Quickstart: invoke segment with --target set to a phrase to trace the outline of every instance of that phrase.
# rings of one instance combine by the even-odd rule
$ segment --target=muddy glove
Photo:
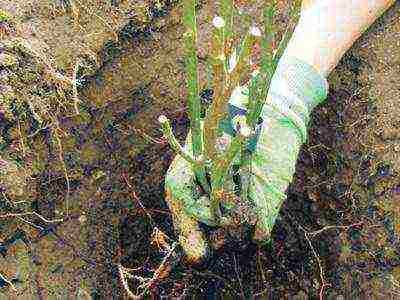
[[[188,161],[177,155],[171,164],[166,174],[165,181],[166,201],[171,211],[175,228],[179,237],[179,241],[186,255],[188,262],[195,264],[201,262],[202,258],[207,257],[210,251],[210,249],[199,227],[198,221],[212,227],[216,225],[217,223],[212,214],[210,200],[195,180],[195,176],[191,166]],[[245,88],[239,86],[233,93],[228,109],[228,118],[220,123],[220,128],[223,133],[217,140],[217,149],[221,151],[229,145],[231,138],[235,131],[232,121],[238,116],[245,116],[246,110],[239,103],[244,103],[248,98],[245,94]],[[249,223],[254,217],[249,217],[250,213],[245,205],[240,206],[240,202],[236,207],[238,212],[243,212],[246,216],[236,216],[236,221],[225,218],[225,225]],[[224,191],[229,191],[231,196],[234,194],[235,187],[233,184],[232,175],[231,173],[226,176]],[[256,134],[247,144],[247,149],[253,153],[256,146],[256,141],[260,133],[261,126],[259,126]],[[232,212],[232,199],[221,200],[220,205],[223,210]],[[191,135],[189,131],[184,147],[185,153],[192,153]],[[240,158],[235,158],[236,164],[240,162]],[[231,104],[235,101],[236,105]]]
[[[307,139],[307,128],[311,110],[326,98],[327,90],[327,82],[310,66],[296,59],[292,59],[280,62],[271,84],[269,94],[261,116],[263,120],[253,139],[248,142],[247,147],[251,154],[250,174],[247,200],[252,210],[252,214],[255,218],[256,228],[254,238],[259,241],[268,241],[281,206],[286,197],[286,190],[293,177],[296,162],[300,147]],[[209,201],[207,197],[201,195],[194,180],[194,175],[189,164],[178,155],[168,170],[165,183],[167,200],[169,206],[173,214],[173,221],[180,237],[180,243],[191,262],[196,262],[206,255],[209,248],[202,233],[199,229],[198,221],[213,226],[216,221],[212,219]],[[236,115],[245,114],[248,100],[248,91],[246,86],[236,88],[230,100],[229,113],[230,119],[221,123],[226,136],[235,134],[231,123]],[[190,133],[185,146],[185,151],[190,151]]]
[[[195,176],[191,165],[184,159],[180,155],[176,155],[167,172],[165,179],[165,189],[166,201],[171,211],[175,229],[179,238],[179,242],[186,256],[187,263],[192,264],[201,263],[202,259],[208,256],[210,250],[201,230],[199,226],[198,219],[209,225],[213,225],[215,220],[211,219],[211,212],[208,199],[200,196],[200,192],[195,181]],[[192,153],[191,144],[191,136],[189,131],[185,144],[184,149],[187,153]]]
[[[251,162],[251,181],[249,189],[249,200],[254,202],[256,209],[257,221],[254,239],[260,241],[268,241],[282,204],[286,197],[286,190],[292,180],[298,155],[301,145],[307,141],[307,131],[311,113],[314,108],[326,99],[328,88],[327,81],[311,66],[295,58],[287,58],[280,61],[272,80],[266,103],[263,108],[262,115],[263,120],[260,138]]]

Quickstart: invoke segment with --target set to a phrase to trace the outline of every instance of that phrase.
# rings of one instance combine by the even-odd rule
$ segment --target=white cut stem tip
[[[231,73],[233,71],[237,64],[237,58],[236,49],[234,49],[229,59],[229,66],[228,73]]]
[[[221,28],[225,26],[225,22],[223,18],[218,16],[216,16],[214,17],[212,22],[214,27],[219,28]]]
[[[217,58],[222,61],[225,61],[226,58],[224,54],[222,54],[224,53],[220,54]]]
[[[243,126],[245,127],[240,128],[240,134],[244,137],[246,138],[250,136],[251,134],[251,129],[247,126]]]
[[[162,124],[167,123],[169,121],[167,117],[164,115],[160,115],[158,118],[158,122]]]
[[[250,29],[250,34],[256,37],[261,37],[262,35],[261,31],[258,27],[254,26],[253,25]]]

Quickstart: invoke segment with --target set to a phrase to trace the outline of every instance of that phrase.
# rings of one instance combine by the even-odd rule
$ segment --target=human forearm
[[[340,60],[343,55],[351,46],[354,42],[375,20],[395,2],[395,0],[338,0],[334,1],[330,0],[307,0],[303,2],[301,16],[298,24],[283,56],[293,56],[315,67],[323,76],[327,77]]]
[[[267,99],[267,104],[275,105],[279,111],[294,121],[299,129],[303,131],[303,135],[308,122],[309,116],[314,107],[325,100],[327,94],[328,86],[326,79],[330,72],[337,64],[345,52],[360,35],[387,9],[393,4],[396,0],[339,0],[335,1],[329,0],[316,0],[312,1],[303,1],[301,17],[293,35],[279,63],[271,82],[271,86]],[[302,123],[298,120],[297,116],[301,118]]]

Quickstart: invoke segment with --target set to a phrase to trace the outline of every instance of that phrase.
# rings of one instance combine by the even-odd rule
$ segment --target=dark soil
[[[400,299],[400,222],[400,142],[398,132],[399,117],[400,45],[399,27],[400,7],[398,3],[363,35],[347,53],[329,78],[330,90],[327,101],[314,110],[309,131],[311,140],[301,150],[293,183],[290,187],[270,244],[261,247],[249,241],[230,241],[203,266],[191,269],[180,261],[167,277],[150,288],[151,297],[202,298],[318,299],[322,295],[324,299]],[[96,51],[100,64],[94,75],[83,77],[79,95],[85,100],[81,107],[84,117],[60,117],[60,126],[66,134],[62,141],[65,161],[70,174],[70,216],[55,227],[32,218],[40,230],[17,220],[0,223],[0,273],[13,277],[18,269],[25,277],[19,279],[31,283],[19,294],[29,298],[75,297],[78,287],[101,299],[126,298],[117,270],[119,264],[129,268],[141,268],[142,273],[147,274],[161,262],[163,256],[151,240],[155,226],[175,241],[171,218],[164,199],[163,178],[174,155],[166,144],[154,139],[162,137],[156,121],[161,111],[172,118],[174,130],[182,142],[188,127],[184,99],[183,75],[181,40],[182,29],[176,4],[167,2],[164,10],[153,11],[151,23],[138,26],[138,19],[118,28],[119,40],[102,43],[102,48]],[[64,210],[67,185],[50,130],[44,130],[31,140],[32,160],[41,162],[43,167],[34,169],[30,184],[35,187],[27,190],[25,196],[32,203],[30,208],[49,218],[55,218]],[[201,53],[207,49],[208,26],[206,21],[215,11],[214,5],[201,1],[200,6],[200,29]],[[12,134],[15,124],[4,119],[2,125],[2,137],[10,139],[9,146],[18,139]],[[287,4],[281,2],[277,22],[281,32],[287,19]],[[6,284],[0,280],[0,295],[12,295]],[[27,131],[35,124],[30,114],[23,121]],[[5,152],[18,159],[22,154],[7,147]],[[25,169],[31,168],[25,158],[20,158]],[[207,88],[206,76],[202,73],[202,88]],[[129,287],[134,291],[138,283],[132,280]],[[2,205],[0,214],[6,212]]]

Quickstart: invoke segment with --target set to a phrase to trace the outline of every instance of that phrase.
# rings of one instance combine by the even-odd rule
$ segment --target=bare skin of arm
[[[304,0],[302,4],[301,16],[298,24],[285,52],[284,55],[293,56],[313,66],[319,71],[322,76],[327,77],[337,64],[343,55],[364,31],[396,1],[393,0]]]

